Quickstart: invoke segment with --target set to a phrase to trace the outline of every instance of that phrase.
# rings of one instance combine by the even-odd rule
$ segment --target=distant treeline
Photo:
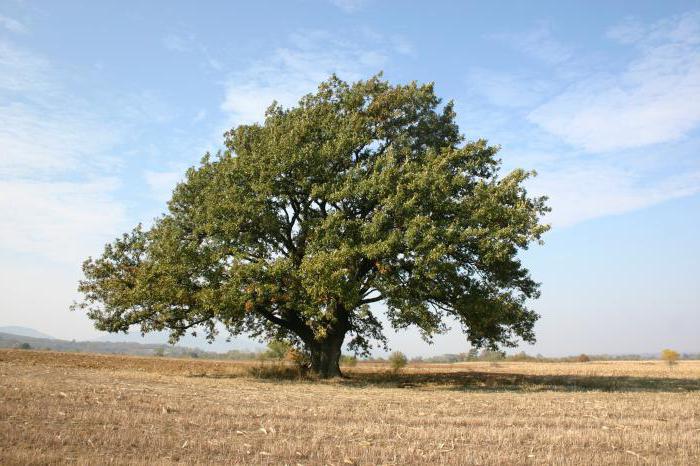
[[[523,351],[512,355],[508,355],[502,351],[480,350],[473,349],[468,352],[455,354],[446,354],[429,357],[418,357],[411,359],[411,362],[440,363],[453,363],[473,361],[522,361],[545,362],[573,362],[631,360],[645,360],[660,359],[660,354],[623,354],[619,355],[599,354],[582,354],[573,356],[557,357],[546,357],[540,354],[534,355],[530,355]],[[693,360],[700,360],[700,353],[681,353],[680,359]]]
[[[228,360],[251,360],[265,358],[276,358],[270,351],[256,351],[232,350],[223,353],[182,346],[162,344],[148,344],[132,342],[70,341],[66,340],[30,337],[0,332],[0,348],[14,348],[71,352],[83,352],[185,358],[194,358]],[[553,358],[540,355],[529,355],[524,352],[511,355],[498,351],[472,349],[468,352],[427,357],[416,357],[410,360],[414,363],[455,363],[473,361],[524,361],[547,362],[576,362],[616,360],[640,360],[659,359],[659,354],[606,355],[608,354],[589,355],[583,354],[575,356]],[[700,360],[700,353],[680,353],[680,359],[691,360]],[[387,362],[386,358],[374,357],[358,360],[372,362]],[[358,361],[353,356],[344,356],[345,363]]]

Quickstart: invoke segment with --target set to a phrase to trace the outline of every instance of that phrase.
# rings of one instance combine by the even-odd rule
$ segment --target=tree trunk
[[[311,370],[321,378],[329,378],[342,376],[339,365],[343,341],[345,334],[328,338],[324,341],[317,344],[310,348],[311,358]]]

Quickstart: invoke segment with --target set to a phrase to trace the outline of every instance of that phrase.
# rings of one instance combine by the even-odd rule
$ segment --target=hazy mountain
[[[0,326],[0,332],[3,333],[36,338],[53,339],[54,337],[36,330],[28,327],[16,326]]]
[[[258,353],[242,351],[224,353],[211,351],[204,351],[198,348],[188,347],[179,345],[175,346],[164,344],[148,344],[132,342],[86,341],[72,341],[48,338],[40,338],[0,332],[0,348],[19,348],[39,350],[49,350],[69,352],[82,352],[116,354],[142,355],[146,356],[163,355],[178,357],[191,357],[224,359],[248,359],[256,357]]]
[[[232,350],[245,351],[259,351],[264,349],[264,345],[245,337],[234,338],[231,342],[226,342],[224,331],[213,343],[209,344],[203,336],[194,337],[188,334],[182,337],[177,344],[178,347],[189,349],[197,349],[207,352],[225,353]],[[91,340],[96,343],[135,343],[152,347],[163,345],[168,345],[168,332],[154,332],[142,336],[138,330],[133,330],[126,334],[101,332],[97,338]],[[52,336],[29,327],[17,326],[0,326],[0,333],[5,334],[5,341],[12,335],[40,339],[61,341]]]

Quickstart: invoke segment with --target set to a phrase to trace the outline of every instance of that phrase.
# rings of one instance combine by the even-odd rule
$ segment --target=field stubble
[[[151,358],[7,350],[0,351],[0,464],[74,463],[81,464],[203,464],[207,463],[264,464],[700,464],[700,361],[684,361],[671,368],[657,361],[566,363],[468,363],[449,365],[414,365],[397,377],[389,374],[385,365],[363,364],[347,369],[349,379],[330,381],[257,379],[249,377],[250,368],[259,363]]]

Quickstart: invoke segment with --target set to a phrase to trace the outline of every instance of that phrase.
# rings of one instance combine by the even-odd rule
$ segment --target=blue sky
[[[537,326],[538,344],[520,349],[546,354],[655,352],[665,347],[700,352],[700,286],[698,278],[700,223],[700,5],[696,2],[413,2],[357,0],[262,2],[30,2],[1,0],[0,13],[0,325],[25,325],[64,338],[94,338],[96,333],[85,316],[69,312],[84,257],[98,253],[104,243],[139,222],[148,223],[164,209],[170,191],[187,167],[196,163],[205,151],[219,149],[225,129],[258,120],[273,98],[289,106],[333,72],[348,80],[366,78],[381,70],[391,82],[434,81],[439,95],[455,101],[461,130],[469,138],[485,138],[501,146],[504,169],[520,167],[539,171],[529,189],[550,196],[552,231],[545,236],[545,244],[525,252],[524,259],[542,285],[542,298],[532,305],[543,315]],[[411,355],[465,351],[466,343],[456,331],[440,337],[429,347],[412,332],[390,336],[393,346]]]

